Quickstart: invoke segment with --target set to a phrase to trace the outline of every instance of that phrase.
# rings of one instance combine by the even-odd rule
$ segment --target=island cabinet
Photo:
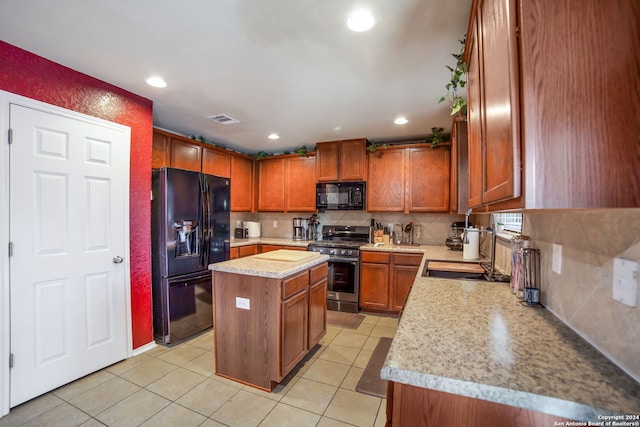
[[[366,138],[357,139],[323,142],[316,143],[316,177],[318,182],[347,181],[361,181],[366,180]]]
[[[257,160],[258,176],[258,211],[285,212],[316,212],[315,198],[315,156],[306,157],[297,155],[283,155]]]
[[[362,251],[360,268],[360,307],[367,310],[399,313],[403,306],[418,272],[423,255],[412,253],[395,253],[371,251]]]
[[[441,146],[434,148],[423,145],[404,145],[383,149],[379,149],[368,155],[367,206],[367,211],[428,212],[448,212],[450,208],[450,183],[451,163],[449,146]]]
[[[275,278],[213,270],[213,281],[215,340],[215,360],[216,374],[231,379],[271,392],[320,340],[326,334],[326,308],[328,263],[324,262],[283,278]],[[226,261],[227,264],[242,260]]]
[[[636,1],[626,0],[610,3],[569,0],[559,3],[549,0],[473,0],[464,55],[468,70],[469,170],[469,206],[482,210],[640,207],[640,175],[637,113],[640,109],[640,97],[627,95],[638,92],[638,81],[619,76],[635,76],[640,66],[640,44],[636,43],[637,25]]]

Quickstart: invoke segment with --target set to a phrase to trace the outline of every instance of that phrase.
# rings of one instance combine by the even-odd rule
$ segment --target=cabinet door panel
[[[400,149],[380,149],[373,153],[369,154],[368,159],[367,207],[367,211],[404,211],[405,203],[405,183],[404,150]]]
[[[324,142],[316,144],[316,171],[317,181],[323,182],[324,181],[337,181],[339,178],[338,166],[339,158],[339,151],[340,141],[332,141],[330,142]]]
[[[414,266],[401,266],[395,265],[393,271],[392,288],[392,293],[391,310],[398,311],[402,310],[404,303],[415,280],[416,276],[418,272],[418,268]]]
[[[285,208],[285,158],[271,159],[261,160],[257,162],[258,168],[258,184],[259,188],[258,201],[258,211],[278,211],[283,212]]]
[[[363,308],[369,308],[385,310],[389,308],[389,264],[379,264],[361,263],[360,280],[360,306]]]
[[[471,50],[469,55],[467,92],[468,96],[468,187],[468,207],[477,207],[482,205],[482,199],[483,177],[482,169],[483,165],[482,154],[482,113],[481,90],[481,72],[479,58],[479,33],[476,25],[471,36],[470,46]]]
[[[253,209],[253,184],[253,160],[235,155],[232,155],[230,164],[231,172],[231,211],[238,212],[251,212]]]
[[[286,159],[286,185],[285,189],[286,199],[286,210],[289,212],[316,212],[316,197],[315,193],[316,187],[316,157],[292,157]]]
[[[448,212],[450,203],[450,151],[448,147],[440,147],[436,148],[425,147],[408,149],[409,173],[409,181],[408,185],[409,195],[409,211],[437,212]]]
[[[257,254],[257,245],[253,245],[241,246],[237,248],[238,250],[238,257],[243,257]]]
[[[220,176],[230,178],[230,155],[222,152],[204,147],[202,155],[202,173]]]
[[[309,290],[309,319],[308,348],[310,349],[317,344],[326,332],[326,320],[327,298],[327,277],[312,285]]]
[[[201,171],[201,165],[202,147],[199,145],[182,139],[172,138],[171,141],[171,167],[181,169],[199,172]]]
[[[308,328],[308,290],[306,290],[282,302],[282,345],[281,378],[287,375],[304,356],[307,350]]]
[[[166,167],[170,166],[170,136],[153,131],[152,154],[152,168],[157,168]]]
[[[518,62],[517,58],[515,0],[483,1],[480,13],[482,40],[482,48],[483,92],[482,97],[484,116],[484,176],[483,199],[484,204],[520,196],[520,158]]]
[[[358,139],[356,140],[350,140],[342,141],[340,148],[339,171],[339,179],[345,181],[360,181],[366,179],[366,139]]]

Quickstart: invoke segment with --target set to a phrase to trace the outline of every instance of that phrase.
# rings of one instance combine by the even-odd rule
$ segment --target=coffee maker
[[[305,225],[306,219],[304,218],[293,218],[293,240],[305,240],[306,238],[306,230]]]

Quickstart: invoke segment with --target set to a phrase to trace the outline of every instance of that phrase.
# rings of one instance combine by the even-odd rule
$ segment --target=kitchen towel
[[[467,235],[468,233],[468,243],[463,243],[463,260],[475,260],[479,259],[479,230],[476,228],[469,228],[464,230]],[[467,236],[465,235],[463,242],[467,242]]]

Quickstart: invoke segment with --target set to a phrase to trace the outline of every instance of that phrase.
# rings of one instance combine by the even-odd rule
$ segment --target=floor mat
[[[383,398],[387,398],[387,380],[380,379],[380,373],[391,344],[393,338],[381,337],[355,389],[358,392],[367,394]]]
[[[345,328],[353,329],[357,329],[361,322],[364,320],[365,316],[360,314],[355,313],[343,312],[332,310],[327,310],[327,323],[330,325]]]

